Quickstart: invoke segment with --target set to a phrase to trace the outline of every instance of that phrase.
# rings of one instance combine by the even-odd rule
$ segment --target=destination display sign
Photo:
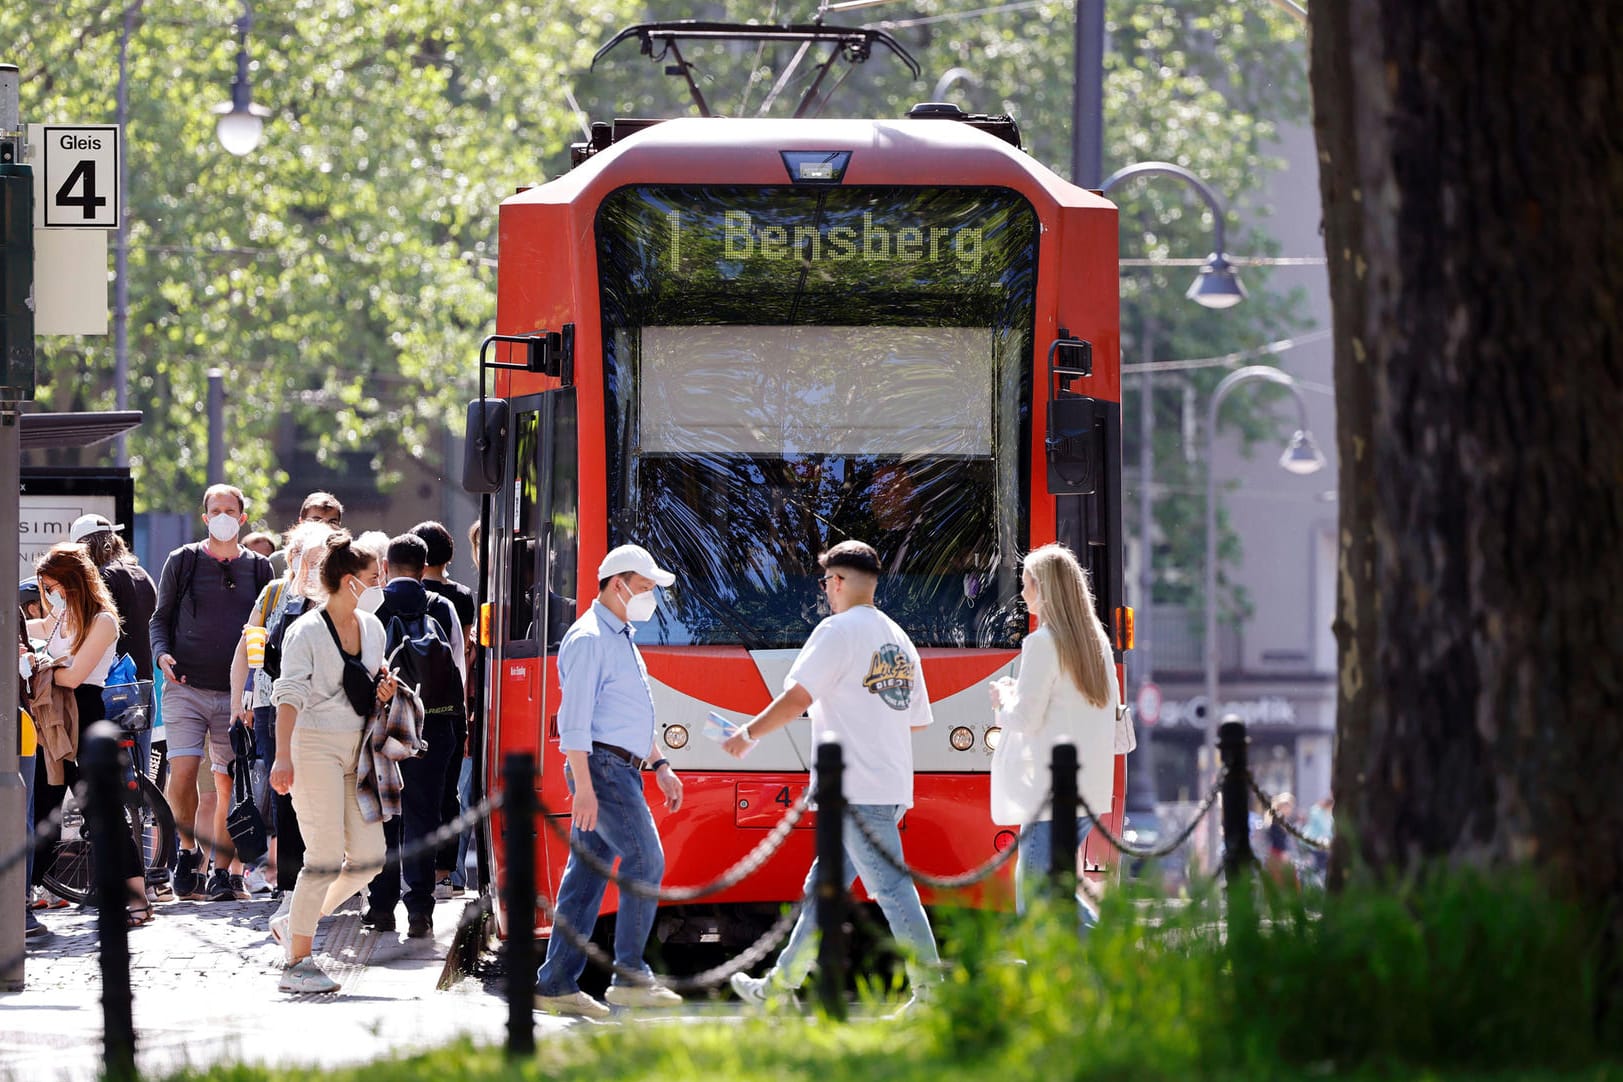
[[[620,190],[605,200],[598,217],[599,260],[606,277],[638,293],[723,286],[757,286],[770,291],[862,293],[876,291],[972,292],[997,288],[1030,274],[1035,264],[1036,218],[1027,200],[1010,190],[949,188],[637,187]]]

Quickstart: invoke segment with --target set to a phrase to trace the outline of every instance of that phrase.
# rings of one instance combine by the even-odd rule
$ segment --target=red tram
[[[908,862],[935,875],[958,874],[988,859],[1011,839],[988,819],[988,766],[997,737],[984,684],[1010,671],[1029,621],[1019,602],[1018,556],[1052,539],[1070,544],[1087,566],[1119,651],[1130,647],[1131,612],[1122,606],[1116,208],[1022,153],[1013,122],[926,105],[899,120],[731,119],[700,117],[601,126],[570,173],[504,200],[500,212],[496,364],[490,397],[470,407],[468,486],[486,493],[481,624],[485,655],[485,779],[495,790],[505,753],[534,752],[540,805],[566,829],[569,804],[556,732],[558,639],[596,594],[595,568],[609,547],[635,541],[679,575],[637,637],[655,690],[657,747],[685,779],[686,804],[674,815],[653,799],[672,887],[708,882],[755,847],[804,789],[812,753],[805,723],[771,735],[742,763],[700,735],[708,710],[743,720],[768,704],[819,615],[816,554],[847,536],[869,541],[887,564],[878,602],[919,646],[936,723],[915,736],[916,800],[902,831]],[[800,828],[758,872],[719,896],[662,910],[655,937],[677,943],[737,941],[798,894],[811,857],[812,831]],[[536,857],[541,890],[553,898],[568,853],[555,832],[542,827]],[[1011,898],[1007,871],[979,887],[933,904],[1003,905]],[[1120,824],[1125,774],[1118,755],[1111,821]],[[1094,833],[1087,858],[1102,868],[1109,854]]]

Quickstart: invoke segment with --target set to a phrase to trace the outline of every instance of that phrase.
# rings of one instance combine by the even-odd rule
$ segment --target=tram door
[[[556,656],[562,636],[575,619],[578,590],[578,426],[575,388],[567,387],[513,400],[511,485],[503,512],[503,562],[496,572],[505,583],[506,612],[501,613],[502,636],[498,742],[504,750],[534,749],[539,769],[537,788],[542,805],[551,813],[566,812],[570,802],[561,770],[548,769],[550,743],[555,737],[558,690]]]

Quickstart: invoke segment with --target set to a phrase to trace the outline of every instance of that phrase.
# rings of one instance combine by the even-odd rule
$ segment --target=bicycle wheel
[[[41,881],[45,887],[61,897],[83,904],[89,900],[94,888],[94,877],[90,842],[87,836],[89,828],[73,789],[69,787],[63,798],[59,838],[54,851],[41,872]]]
[[[158,786],[143,774],[138,778],[141,798],[137,808],[132,809],[127,806],[127,815],[132,813],[131,826],[142,859],[143,871],[148,872],[166,870],[176,843],[176,828],[171,809]]]
[[[84,904],[92,900],[95,888],[95,854],[88,836],[88,827],[77,801],[70,793],[64,800],[61,840],[49,864],[42,873],[43,884],[61,897]],[[143,775],[138,775],[135,794],[124,805],[125,824],[140,854],[144,872],[165,867],[176,838],[172,812],[157,786]]]

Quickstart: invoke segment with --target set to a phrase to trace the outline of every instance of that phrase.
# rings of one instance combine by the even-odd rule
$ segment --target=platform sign
[[[39,225],[45,228],[118,229],[123,209],[119,162],[122,150],[119,125],[31,125],[30,137],[36,152],[40,176]]]

